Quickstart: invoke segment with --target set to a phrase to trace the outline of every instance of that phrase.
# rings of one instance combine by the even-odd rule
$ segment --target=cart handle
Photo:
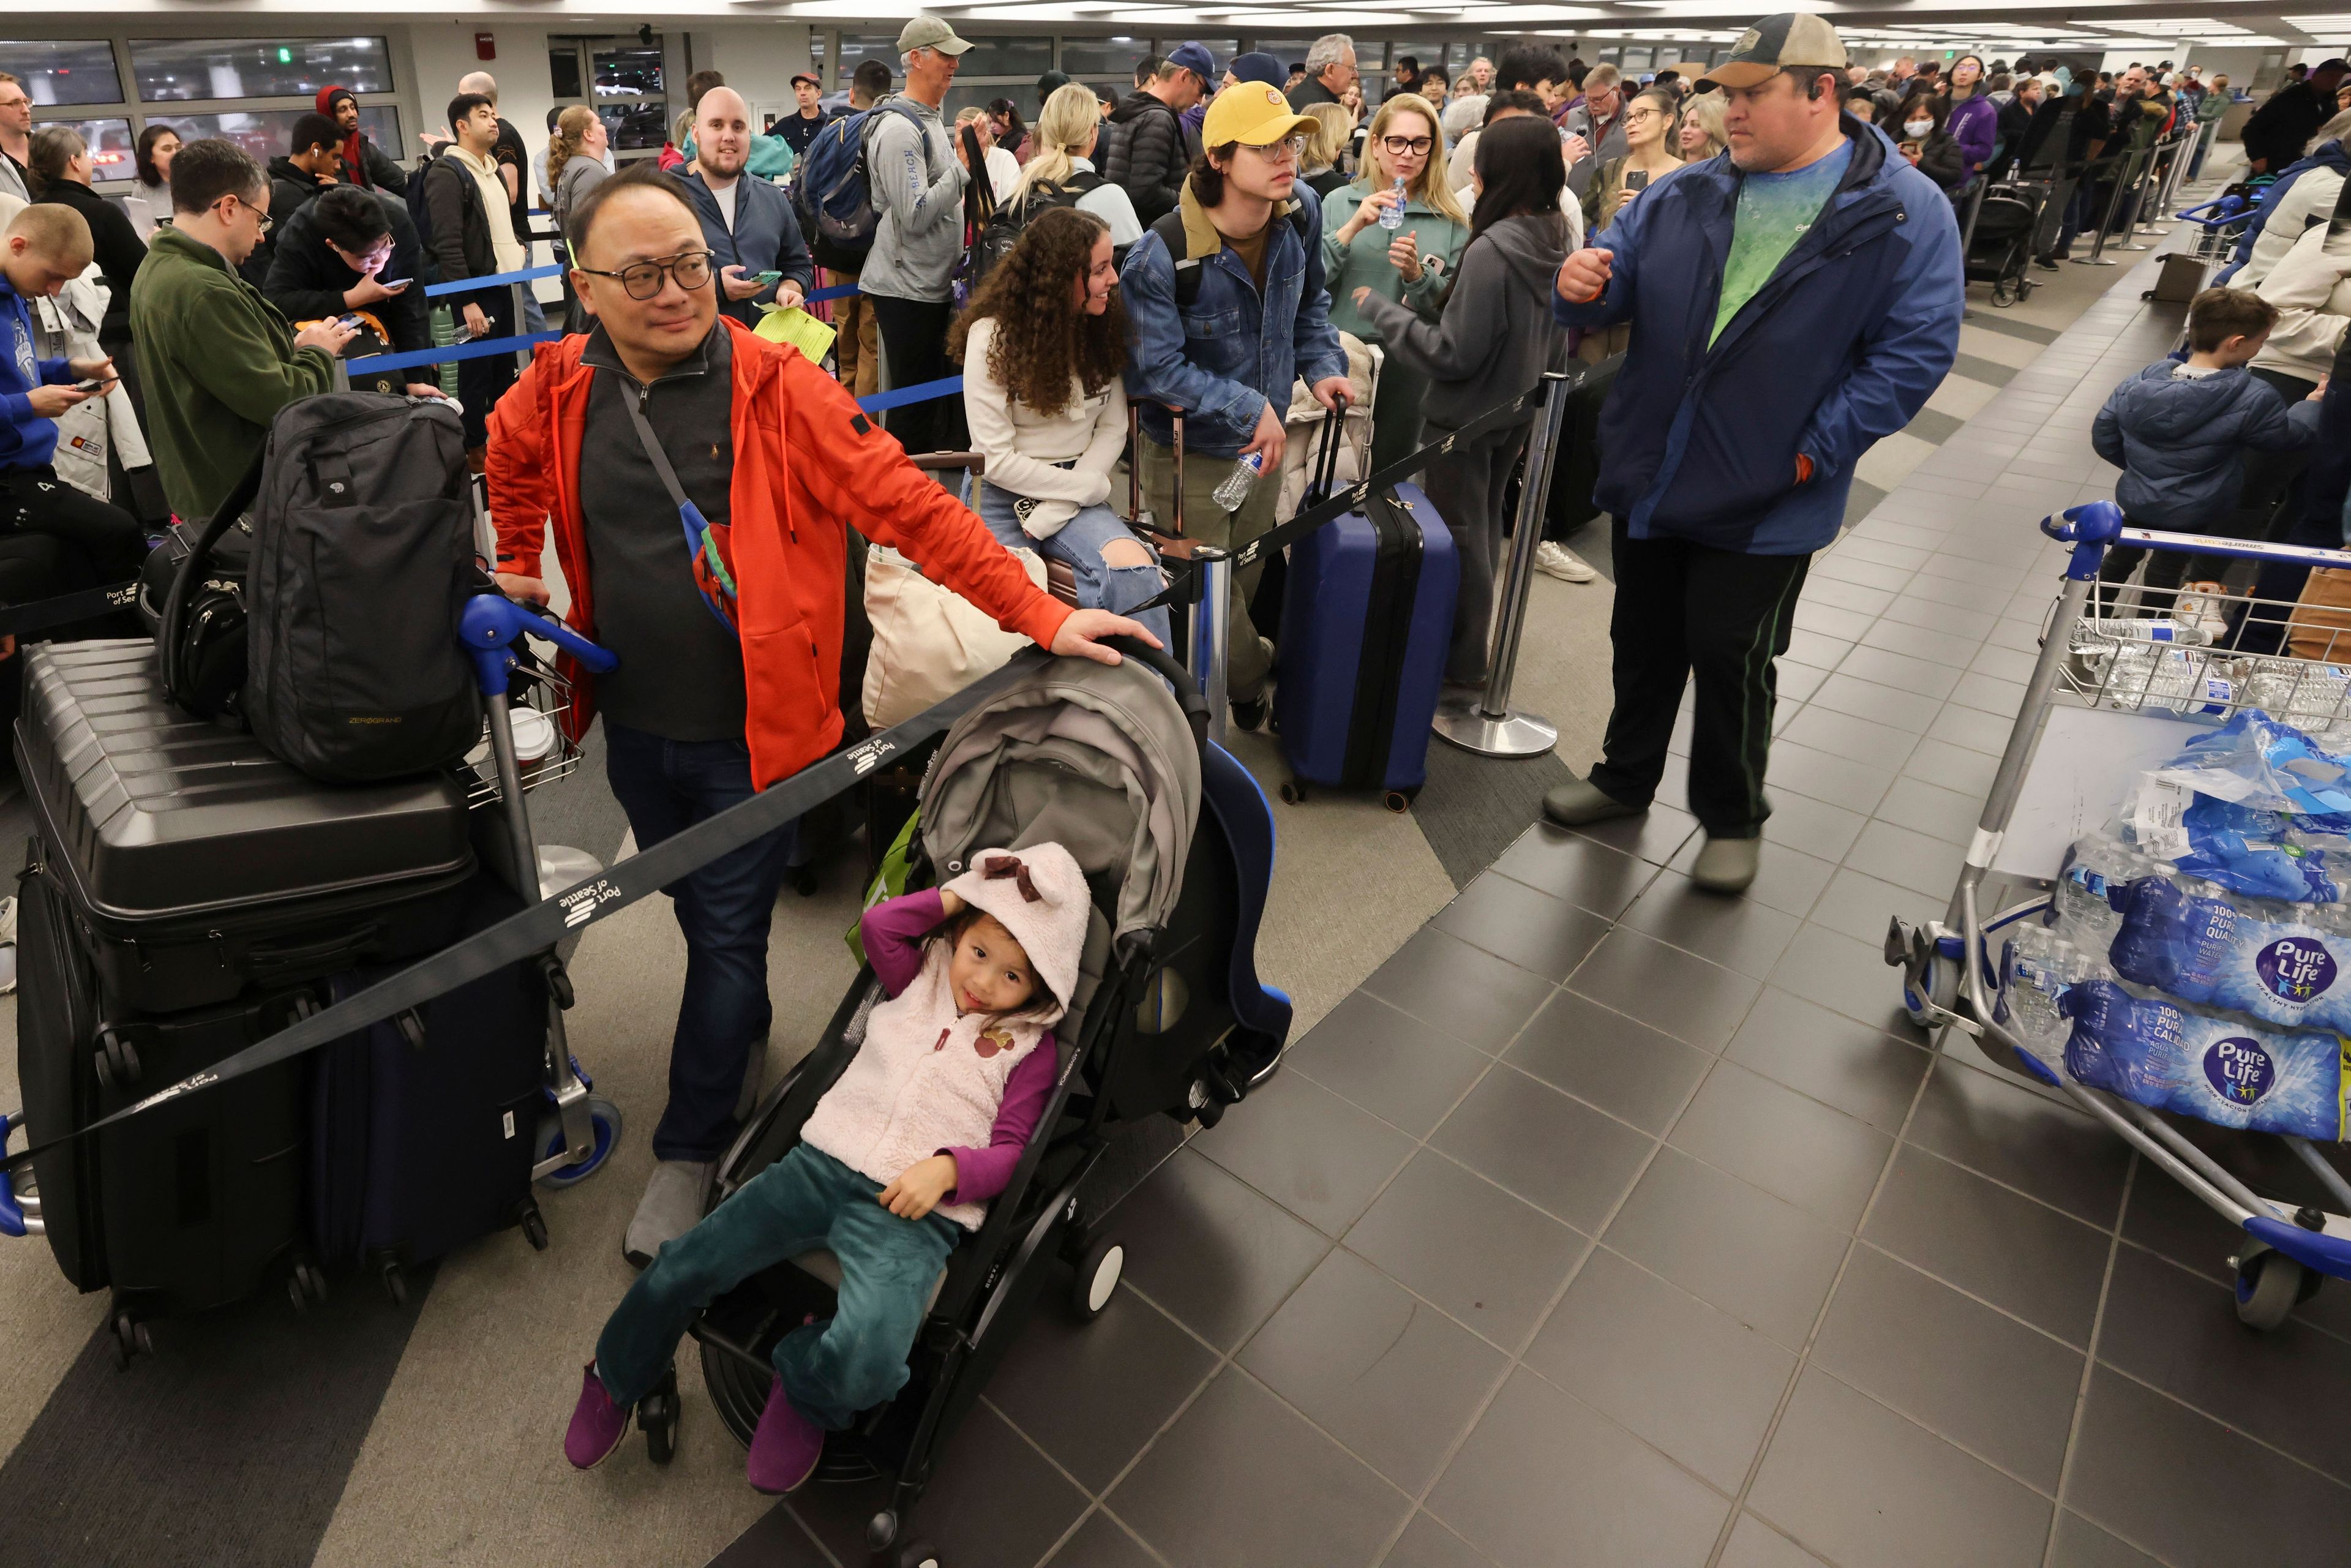
[[[553,643],[570,653],[593,674],[610,673],[618,664],[618,656],[579,635],[552,617],[495,592],[476,594],[468,600],[460,617],[459,639],[475,659],[477,683],[485,695],[498,696],[507,690],[507,673],[515,663],[510,648],[525,632]]]
[[[21,1239],[30,1233],[26,1218],[15,1192],[13,1169],[0,1166],[0,1234]],[[22,1112],[10,1112],[0,1122],[0,1148],[4,1148],[8,1139],[24,1121]]]
[[[2126,528],[2118,535],[2116,543],[2261,561],[2278,560],[2320,568],[2351,569],[2351,550],[2294,545]]]
[[[2102,500],[2077,505],[2054,517],[2044,517],[2038,526],[2048,538],[2074,546],[2064,575],[2071,580],[2095,580],[2104,551],[2123,532],[2124,514],[2116,503]]]
[[[2240,196],[2230,194],[2179,212],[2174,215],[2179,219],[2197,223],[2209,229],[2219,227],[2248,218],[2259,204],[2249,204]]]

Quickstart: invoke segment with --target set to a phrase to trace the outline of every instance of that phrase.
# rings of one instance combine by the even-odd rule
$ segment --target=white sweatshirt
[[[2327,224],[2322,223],[2306,229],[2255,291],[2280,310],[2279,319],[2253,366],[2315,382],[2330,372],[2351,322],[2351,230],[2330,240]]]
[[[1114,375],[1104,392],[1088,398],[1073,375],[1071,399],[1060,413],[1048,418],[1012,400],[987,365],[998,322],[985,317],[971,325],[966,342],[964,402],[973,447],[985,456],[984,482],[1010,494],[1041,501],[1023,522],[1024,531],[1040,540],[1059,531],[1083,507],[1104,504],[1110,497],[1112,470],[1122,452],[1126,434],[1127,402],[1122,381]]]

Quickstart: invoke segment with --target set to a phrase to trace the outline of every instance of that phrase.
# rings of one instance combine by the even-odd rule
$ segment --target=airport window
[[[52,106],[119,103],[124,100],[112,47],[106,39],[89,40],[0,40],[0,67],[18,78],[37,110]]]
[[[309,110],[291,109],[175,113],[167,110],[146,116],[147,124],[167,124],[185,141],[216,137],[233,141],[263,164],[287,152],[294,123]],[[400,113],[395,106],[361,104],[360,129],[376,147],[397,160],[403,156]],[[99,172],[99,179],[130,179],[133,173],[131,161],[126,156],[117,172]]]
[[[258,39],[132,39],[130,47],[133,76],[140,99],[144,103],[280,97],[311,97],[323,88],[340,85],[361,96],[392,91],[393,85],[386,38],[361,37],[336,38]]]

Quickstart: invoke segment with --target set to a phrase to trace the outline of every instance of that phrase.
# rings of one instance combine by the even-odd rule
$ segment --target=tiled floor
[[[1128,1204],[1129,1275],[1102,1320],[1081,1330],[1048,1312],[996,1380],[930,1516],[956,1564],[1405,1567],[2090,1568],[2343,1564],[2351,1548],[2351,1291],[2331,1291],[2266,1338],[2236,1324],[2225,1283],[2231,1232],[2074,1109],[1902,1020],[1877,945],[1888,916],[1940,914],[2029,669],[2056,554],[2030,527],[2044,511],[2109,492],[2086,430],[2108,387],[2169,347],[2177,318],[2121,286],[2000,390],[1814,568],[1783,675],[1763,876],[1742,902],[1699,895],[1684,875],[1698,843],[1676,777],[1648,816],[1573,834],[1535,827],[1305,1038],[1263,1092],[1176,1155]],[[778,1513],[725,1560],[799,1562],[808,1547]],[[843,1505],[816,1496],[792,1505],[838,1551]],[[2254,1146],[2214,1140],[2222,1157],[2289,1190]]]

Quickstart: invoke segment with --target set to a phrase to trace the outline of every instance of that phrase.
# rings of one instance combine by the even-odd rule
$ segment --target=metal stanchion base
[[[2088,256],[2085,257],[2070,257],[2063,258],[2074,265],[2110,267],[2119,265],[2114,259],[2099,256]]]
[[[1438,737],[1474,754],[1497,758],[1533,757],[1554,749],[1559,736],[1556,727],[1540,716],[1516,711],[1496,719],[1482,711],[1483,695],[1447,696],[1441,700],[1432,722],[1432,730]]]

